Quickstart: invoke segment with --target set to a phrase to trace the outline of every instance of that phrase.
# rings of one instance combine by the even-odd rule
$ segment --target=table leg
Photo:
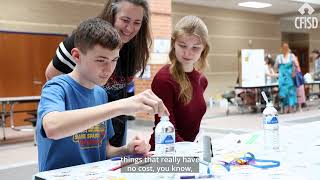
[[[33,131],[33,128],[17,128],[14,124],[14,117],[13,119],[14,115],[13,116],[14,112],[14,103],[10,103],[10,123],[11,129],[15,130],[16,131]]]
[[[3,140],[6,140],[5,131],[5,121],[6,107],[5,103],[2,103],[2,109],[1,120],[1,124],[3,132]]]
[[[260,95],[261,89],[260,88],[256,88],[255,90],[256,100],[256,104],[257,112],[260,113],[261,111],[262,104],[261,101]]]

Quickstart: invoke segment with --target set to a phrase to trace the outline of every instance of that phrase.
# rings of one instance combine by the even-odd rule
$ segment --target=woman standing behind
[[[150,19],[150,10],[147,0],[108,0],[104,8],[98,17],[111,23],[119,33],[121,39],[122,47],[119,53],[120,57],[117,62],[116,68],[106,84],[103,87],[106,91],[108,95],[108,100],[109,102],[121,99],[127,97],[127,90],[130,83],[132,83],[134,75],[140,71],[142,76],[149,57],[149,48],[151,44],[151,39],[149,23]],[[62,41],[56,51],[56,53],[46,70],[46,76],[48,80],[58,75],[72,72],[75,67],[75,62],[71,55],[71,51],[74,47],[74,34]],[[119,147],[126,144],[127,120],[127,116],[119,116],[112,119],[112,122],[115,134],[110,140],[110,143],[114,146]]]
[[[296,91],[297,97],[298,107],[298,111],[302,112],[302,104],[304,104],[306,102],[305,89],[303,82],[302,84],[300,84],[296,83]],[[298,59],[297,62],[298,66],[295,67],[296,71],[296,73],[301,73],[301,70],[300,65]],[[304,77],[301,74],[302,78]]]
[[[295,107],[297,103],[297,99],[296,88],[294,84],[293,78],[292,76],[295,71],[294,66],[298,67],[298,63],[296,57],[291,53],[290,52],[289,45],[287,42],[283,42],[282,45],[282,50],[283,54],[278,55],[276,59],[276,63],[275,66],[279,71],[279,80],[278,78],[279,86],[279,93],[280,105],[281,109],[284,113],[288,113],[293,112],[294,108]]]
[[[170,114],[170,122],[175,126],[176,142],[183,141],[193,141],[198,133],[199,131],[201,120],[206,111],[206,104],[203,95],[208,83],[206,77],[201,73],[208,65],[206,58],[209,52],[208,33],[207,27],[200,18],[193,16],[185,16],[176,25],[171,38],[171,48],[169,56],[172,65],[166,65],[160,69],[154,78],[151,86],[153,91],[158,97],[162,99]],[[154,148],[154,131],[149,141],[152,151]],[[156,114],[155,119],[155,126],[159,123],[160,119]]]

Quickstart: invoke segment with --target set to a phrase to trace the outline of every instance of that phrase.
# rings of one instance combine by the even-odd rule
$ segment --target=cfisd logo
[[[304,15],[304,16],[300,16],[295,18],[295,27],[298,29],[314,29],[318,28],[318,26],[319,22],[317,17],[315,17],[311,16],[314,11],[315,11],[308,3],[304,3],[298,10],[299,11],[301,15]],[[309,15],[305,15],[306,14],[306,12],[305,10],[307,10],[307,14]]]

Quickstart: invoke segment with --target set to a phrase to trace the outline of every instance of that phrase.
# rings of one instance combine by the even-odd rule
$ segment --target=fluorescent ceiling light
[[[272,4],[268,3],[257,2],[253,1],[248,1],[250,2],[246,2],[238,3],[238,6],[253,8],[264,8],[272,6]]]

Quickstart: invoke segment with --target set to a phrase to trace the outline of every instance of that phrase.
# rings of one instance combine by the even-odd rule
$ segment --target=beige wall
[[[0,31],[34,32],[39,33],[47,33],[70,34],[75,27],[82,21],[91,17],[97,16],[103,8],[105,3],[108,0],[1,0],[0,7]],[[171,29],[171,0],[149,0],[150,8],[152,13],[151,18],[152,33],[154,38],[159,38],[170,39]],[[150,63],[157,64],[167,62],[167,56],[162,54],[152,53],[151,51],[151,56]]]
[[[304,48],[309,47],[309,34],[307,33],[282,33],[282,41],[285,41],[289,43],[290,47],[299,48]]]
[[[151,0],[153,34],[155,38],[169,38],[171,26],[171,16],[173,25],[183,16],[191,14],[199,16],[204,20],[208,27],[210,35],[211,51],[208,58],[211,67],[206,74],[209,80],[209,86],[205,96],[216,96],[227,89],[231,89],[235,84],[238,72],[238,66],[237,51],[242,48],[263,48],[269,53],[274,54],[278,53],[281,40],[281,31],[286,32],[298,32],[292,28],[293,23],[280,21],[279,16],[238,11],[187,5],[173,3],[171,8],[171,0]],[[101,11],[106,0],[5,0],[1,0],[0,13],[0,30],[31,32],[68,34],[83,20],[95,16]],[[320,31],[317,29],[309,33],[309,49],[320,48]],[[162,54],[158,54],[152,53],[151,64],[157,64],[162,63],[167,56]],[[156,28],[158,24],[162,28]],[[253,42],[249,46],[249,40]],[[163,19],[158,21],[159,17]]]
[[[310,36],[309,35],[310,39],[309,38],[310,45],[310,49],[309,47],[310,51],[311,51],[316,48],[320,49],[320,26],[318,29],[311,31]],[[320,22],[320,19],[319,20]]]
[[[91,17],[95,17],[100,13],[103,8],[105,3],[108,0],[1,0],[0,7],[0,31],[11,31],[26,32],[45,33],[70,34],[75,27],[82,21]],[[171,28],[171,0],[149,0],[151,12],[151,29],[153,38],[164,39],[170,39],[172,26]],[[135,79],[136,91],[138,93],[146,89],[150,89],[151,82],[154,75],[164,63],[168,63],[167,54],[163,53],[153,53],[153,47],[149,50],[151,51],[149,63],[151,67],[151,79]],[[154,119],[149,116],[141,114],[140,119]]]
[[[53,33],[69,34],[81,21],[88,18],[97,16],[99,12],[103,9],[104,0],[92,0],[88,1],[84,0],[1,0],[0,11],[0,30],[17,31],[30,32]]]
[[[280,18],[276,16],[238,11],[212,8],[179,4],[174,3],[172,7],[173,21],[173,26],[182,17],[190,14],[198,16],[203,19],[207,25],[209,32],[211,47],[212,47],[208,58],[210,66],[210,70],[206,74],[209,81],[209,85],[205,95],[207,97],[213,96],[214,97],[219,96],[224,90],[231,89],[235,86],[238,73],[238,61],[237,54],[239,49],[252,48],[260,48],[265,49],[266,52],[274,54],[278,53],[279,46],[281,41],[280,24]],[[252,40],[252,45],[249,45],[249,40]]]

